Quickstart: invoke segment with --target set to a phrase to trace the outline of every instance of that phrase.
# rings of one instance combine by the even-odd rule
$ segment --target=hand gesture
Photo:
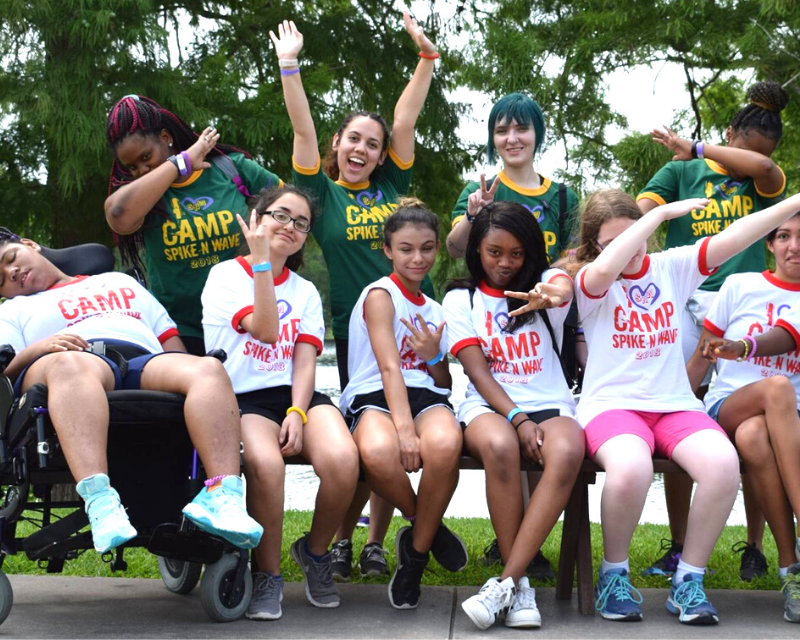
[[[278,59],[297,59],[303,47],[303,37],[293,21],[285,20],[278,25],[278,36],[270,29],[269,36],[273,43],[276,53]]]
[[[495,194],[500,183],[499,177],[495,179],[491,187],[487,190],[486,185],[485,174],[482,173],[480,177],[480,189],[470,194],[467,204],[467,213],[472,217],[476,216],[484,207],[493,202]]]
[[[90,344],[80,336],[74,334],[64,333],[59,333],[44,339],[36,343],[37,350],[36,351],[39,356],[53,353],[69,351],[82,351],[90,348]]]
[[[743,357],[745,349],[743,342],[739,341],[733,341],[722,338],[712,338],[704,340],[701,349],[701,354],[703,358],[713,363],[719,358],[730,360],[737,360]]]
[[[520,443],[520,448],[525,458],[544,467],[544,460],[540,449],[543,445],[544,433],[539,425],[528,419],[521,423],[517,429],[518,436]]]
[[[302,417],[296,412],[292,410],[285,418],[282,423],[279,438],[279,444],[281,444],[281,453],[283,457],[290,457],[298,455],[302,451],[303,445],[303,428]]]
[[[651,132],[651,137],[654,142],[660,144],[674,153],[672,160],[676,161],[678,160],[685,161],[692,160],[692,142],[688,140],[680,138],[674,131],[665,126],[663,131],[655,129]]]
[[[704,208],[709,204],[709,199],[705,198],[691,198],[693,199],[682,200],[668,203],[660,206],[653,210],[659,212],[662,216],[664,220],[669,220],[679,218],[694,210],[699,210]]]
[[[215,147],[220,135],[215,127],[211,126],[205,128],[198,138],[196,142],[186,150],[190,158],[193,172],[199,169],[207,169],[211,167],[211,164],[205,161],[207,154]]]
[[[420,440],[416,433],[413,425],[409,428],[398,429],[398,435],[400,443],[400,447],[401,463],[405,471],[411,473],[418,471],[421,467],[420,446]]]
[[[258,264],[269,261],[270,257],[270,235],[267,226],[258,224],[257,217],[257,211],[253,209],[250,216],[250,221],[249,228],[241,216],[237,213],[237,219],[251,253],[253,264]]]
[[[524,300],[527,300],[527,304],[514,311],[509,312],[510,317],[522,315],[530,311],[555,308],[563,303],[563,293],[560,288],[552,284],[544,283],[539,282],[529,293],[509,291],[503,293],[508,297]]]
[[[440,343],[445,324],[444,320],[433,333],[421,315],[417,312],[416,317],[420,328],[418,329],[410,322],[404,318],[400,318],[400,322],[411,332],[411,336],[407,339],[407,343],[421,360],[428,361],[436,357],[440,352]]]
[[[409,15],[408,11],[404,11],[403,15],[406,29],[410,36],[421,52],[428,54],[434,54],[437,50],[433,44],[425,35],[422,27],[418,25],[417,21]]]

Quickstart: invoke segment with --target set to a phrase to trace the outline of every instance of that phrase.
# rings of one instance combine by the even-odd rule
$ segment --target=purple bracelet
[[[283,76],[289,76],[294,75],[300,73],[300,69],[298,68],[294,68],[296,69],[290,69],[288,70],[284,69],[280,69],[280,75]]]
[[[745,334],[742,339],[750,343],[751,348],[750,352],[745,359],[745,361],[749,361],[755,357],[757,349],[757,341],[750,334]]]
[[[183,158],[186,164],[186,173],[187,175],[192,173],[193,172],[191,160],[189,155],[187,151],[182,151],[180,154]]]
[[[203,482],[206,487],[210,487],[221,482],[226,476],[224,475],[219,475],[208,479]]]

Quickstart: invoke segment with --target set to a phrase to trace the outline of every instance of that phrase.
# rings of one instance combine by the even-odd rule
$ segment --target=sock
[[[623,569],[629,573],[629,559],[627,558],[621,562],[608,562],[604,556],[601,566],[600,572],[605,573],[611,570],[616,570]]]
[[[304,540],[304,549],[307,555],[313,559],[316,563],[320,562],[320,561],[323,556],[313,554],[310,550],[309,546],[308,545],[308,540],[307,536]]]
[[[673,580],[674,584],[680,584],[687,573],[697,574],[703,577],[707,569],[704,567],[697,567],[690,565],[681,559],[678,564]]]
[[[785,578],[788,574],[788,567],[779,567],[779,578]]]

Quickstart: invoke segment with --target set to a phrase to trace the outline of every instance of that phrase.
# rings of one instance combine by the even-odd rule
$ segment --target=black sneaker
[[[360,555],[359,565],[362,576],[367,577],[383,576],[389,574],[389,569],[388,564],[385,558],[385,551],[380,542],[374,542],[365,545]]]
[[[531,580],[541,582],[553,582],[555,579],[555,574],[550,562],[540,550],[528,565],[526,572]]]
[[[401,528],[396,537],[395,546],[397,565],[388,587],[389,600],[392,606],[397,609],[409,609],[417,607],[420,595],[420,586],[422,575],[428,563],[428,553],[421,558],[413,549],[412,543],[413,539],[411,526]]]
[[[348,539],[343,539],[333,544],[330,552],[331,556],[331,568],[333,577],[335,581],[348,582],[350,579],[352,563],[352,542]]]
[[[649,567],[642,571],[642,576],[654,576],[652,575],[672,577],[675,572],[682,553],[682,544],[676,542],[670,539],[662,539],[660,552],[665,552]]]
[[[431,553],[433,556],[442,567],[451,572],[460,572],[467,566],[469,559],[466,547],[462,540],[454,533],[441,523],[431,544]]]
[[[740,568],[740,576],[742,581],[749,582],[756,578],[766,575],[768,569],[768,565],[765,557],[761,551],[756,547],[755,543],[749,544],[744,541],[740,541],[732,546],[732,551],[742,554]]]
[[[484,548],[483,555],[479,562],[485,566],[492,566],[499,563],[502,564],[502,556],[500,552],[497,539],[495,538],[491,543]]]

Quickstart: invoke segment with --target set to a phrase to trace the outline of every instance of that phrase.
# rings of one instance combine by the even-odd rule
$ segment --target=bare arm
[[[187,353],[187,350],[181,338],[177,335],[176,335],[169,338],[162,343],[162,347],[164,351],[177,352]]]
[[[413,76],[398,100],[395,109],[392,127],[392,147],[395,153],[402,162],[410,162],[414,157],[415,134],[416,122],[426,99],[431,83],[434,66],[434,60],[421,57]],[[408,12],[404,12],[404,18],[406,29],[423,54],[432,55],[436,53],[436,48],[425,35],[422,29],[413,18],[409,16]]]
[[[82,351],[88,349],[90,345],[82,337],[72,334],[60,333],[35,343],[20,351],[2,373],[13,382],[28,365],[38,358],[46,354],[70,351]]]
[[[696,395],[707,373],[711,363],[706,359],[703,356],[701,347],[709,337],[714,337],[707,329],[703,329],[698,344],[686,365],[687,373],[692,390]]]
[[[496,177],[491,187],[487,190],[485,174],[481,173],[480,188],[469,195],[467,202],[467,213],[452,229],[446,238],[446,246],[451,257],[456,258],[462,258],[465,254],[472,223],[467,220],[467,216],[474,217],[478,215],[484,207],[493,201],[498,187],[501,181]]]
[[[241,326],[256,339],[265,344],[273,344],[277,342],[279,335],[279,317],[275,292],[273,271],[259,271],[253,270],[254,284],[254,295],[253,312],[241,319]],[[239,214],[236,215],[244,236],[251,251],[251,256],[254,266],[268,262],[270,257],[270,239],[267,226],[258,224],[255,208],[251,212],[249,228]]]
[[[782,327],[774,327],[768,331],[754,338],[757,344],[757,356],[770,356],[781,355],[795,350],[800,347],[791,333]],[[744,357],[744,343],[739,340],[734,341],[710,335],[707,340],[702,343],[702,356],[713,363],[718,358],[733,360]]]
[[[307,343],[295,343],[292,362],[292,406],[299,408],[307,415],[309,405],[314,391],[317,350],[314,345]],[[292,411],[286,415],[282,423],[278,441],[282,444],[281,452],[284,457],[290,457],[300,454],[303,448],[304,425],[302,417],[299,413]]]
[[[307,168],[315,167],[319,158],[318,141],[308,101],[299,72],[288,75],[281,74],[281,79],[287,111],[291,121],[294,133],[293,152],[294,161],[300,166]],[[275,47],[276,53],[279,60],[296,60],[303,47],[303,37],[292,21],[285,21],[278,26],[279,36],[270,31],[269,35]],[[284,68],[284,71],[292,71],[298,67]]]

